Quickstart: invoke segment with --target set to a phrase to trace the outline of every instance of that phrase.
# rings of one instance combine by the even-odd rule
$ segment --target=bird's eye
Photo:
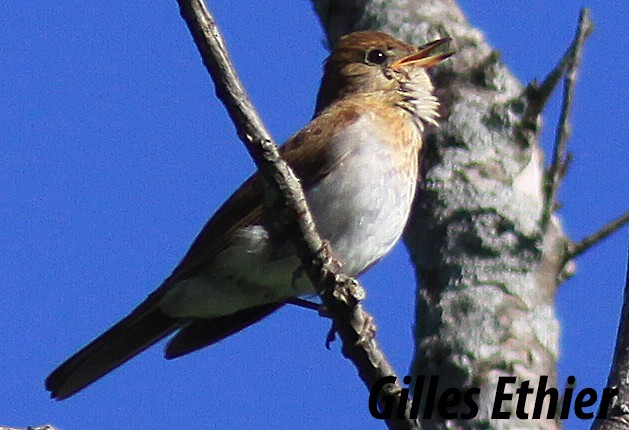
[[[378,49],[374,48],[374,49],[369,50],[366,55],[365,59],[367,63],[372,64],[380,65],[385,63],[387,59],[387,58],[386,54],[382,51]]]

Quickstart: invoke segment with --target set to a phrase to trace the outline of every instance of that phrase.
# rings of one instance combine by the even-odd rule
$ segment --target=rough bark
[[[554,308],[555,293],[560,282],[567,276],[566,253],[570,245],[557,218],[546,210],[543,155],[539,146],[540,121],[530,94],[501,61],[499,55],[485,41],[481,32],[470,25],[455,2],[446,0],[419,1],[403,0],[342,1],[314,0],[315,5],[331,45],[342,35],[352,31],[371,29],[384,31],[414,44],[420,44],[446,35],[452,37],[457,54],[434,71],[434,80],[442,107],[442,127],[430,131],[424,154],[422,181],[416,200],[415,210],[404,239],[414,262],[419,283],[416,306],[415,353],[411,375],[439,375],[439,391],[451,387],[464,391],[471,387],[480,387],[478,414],[471,420],[456,419],[444,420],[434,409],[431,420],[423,420],[422,428],[525,428],[556,429],[559,425],[555,418],[535,420],[515,418],[516,402],[503,402],[502,410],[512,412],[511,420],[490,420],[499,376],[517,376],[518,383],[529,379],[535,388],[541,376],[548,376],[548,386],[557,387],[555,366],[558,354],[559,327]],[[527,412],[531,412],[534,402],[527,402]],[[462,404],[458,413],[468,409]]]

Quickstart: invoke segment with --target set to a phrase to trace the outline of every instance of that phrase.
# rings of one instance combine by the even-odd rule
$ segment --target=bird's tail
[[[49,375],[45,382],[46,389],[50,391],[52,398],[60,400],[70,397],[157,342],[167,336],[180,327],[182,321],[177,318],[170,317],[154,305],[155,301],[150,298],[139,306],[130,314],[67,360]]]

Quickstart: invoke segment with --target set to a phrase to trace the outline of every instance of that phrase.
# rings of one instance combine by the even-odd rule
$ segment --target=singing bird
[[[436,124],[438,102],[433,93],[433,86],[426,70],[448,57],[450,53],[435,53],[435,49],[450,39],[440,39],[417,48],[383,33],[367,31],[353,33],[341,38],[326,61],[314,118],[282,146],[281,154],[300,180],[318,231],[330,246],[344,273],[351,276],[358,276],[388,253],[401,236],[408,218],[417,183],[419,156],[425,124]],[[172,359],[210,345],[260,320],[295,297],[315,293],[306,276],[295,278],[300,262],[287,238],[275,231],[263,204],[263,190],[260,176],[256,173],[243,183],[217,211],[204,227],[181,262],[163,284],[127,316],[63,363],[47,378],[45,384],[53,398],[65,400],[165,337],[175,333],[165,349],[165,358]]]

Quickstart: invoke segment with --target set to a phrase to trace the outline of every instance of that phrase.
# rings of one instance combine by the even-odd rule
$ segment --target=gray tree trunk
[[[543,155],[539,146],[539,117],[530,115],[529,97],[524,87],[499,59],[498,55],[484,40],[482,33],[470,25],[454,1],[380,0],[313,0],[331,46],[344,34],[360,30],[380,30],[417,45],[445,36],[453,37],[456,54],[435,70],[434,77],[443,120],[440,128],[431,130],[427,136],[423,162],[422,182],[405,239],[415,265],[419,285],[416,304],[415,353],[410,375],[439,375],[438,397],[444,388],[466,389],[480,386],[479,411],[473,419],[443,419],[434,406],[431,419],[422,420],[422,428],[555,429],[561,427],[554,418],[547,419],[545,408],[539,420],[532,420],[533,398],[526,402],[527,420],[516,417],[516,402],[502,402],[502,411],[511,412],[511,420],[490,420],[499,376],[516,376],[518,383],[529,380],[535,389],[540,377],[548,376],[547,387],[556,387],[556,362],[558,354],[559,327],[554,308],[555,291],[565,275],[565,257],[569,243],[558,220],[545,206]],[[462,402],[457,411],[459,416],[469,410]],[[426,387],[425,383],[420,419],[425,405]],[[507,390],[513,392],[516,386],[511,384]]]

